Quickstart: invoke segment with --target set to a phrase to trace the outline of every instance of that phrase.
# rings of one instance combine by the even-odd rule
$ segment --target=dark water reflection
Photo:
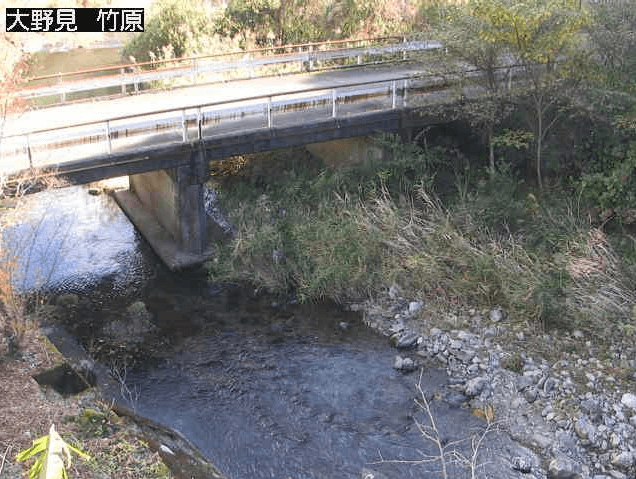
[[[376,464],[380,451],[385,459],[421,459],[423,453],[434,454],[432,443],[423,440],[413,421],[426,419],[414,403],[419,374],[404,375],[391,368],[395,353],[386,341],[366,328],[359,317],[328,305],[309,305],[272,308],[266,298],[252,298],[242,292],[228,291],[216,298],[183,297],[179,302],[193,308],[192,314],[180,311],[190,319],[173,332],[177,337],[158,366],[130,371],[127,377],[128,389],[139,392],[139,398],[130,404],[137,412],[182,432],[218,467],[231,478],[358,478],[365,467],[379,470],[392,477],[436,477],[431,471],[439,469],[438,465]],[[481,423],[464,410],[451,410],[441,402],[434,402],[441,428],[455,439],[468,436],[472,429],[482,427]],[[424,372],[423,387],[431,393],[442,390],[447,378],[441,370],[429,370]],[[206,319],[197,318],[197,311],[205,310]],[[185,333],[194,324],[196,335]]]

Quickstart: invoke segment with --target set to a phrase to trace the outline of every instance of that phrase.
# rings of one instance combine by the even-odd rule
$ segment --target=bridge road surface
[[[325,72],[307,73],[284,76],[231,81],[226,83],[188,87],[165,91],[145,93],[112,99],[63,105],[18,113],[7,116],[3,132],[4,136],[27,133],[37,130],[68,126],[84,122],[106,120],[110,118],[147,113],[174,108],[194,107],[201,104],[226,100],[239,100],[253,96],[286,93],[311,88],[333,88],[353,82],[376,81],[380,82],[397,76],[407,76],[427,73],[424,64],[413,63],[408,65],[402,64],[355,68]]]

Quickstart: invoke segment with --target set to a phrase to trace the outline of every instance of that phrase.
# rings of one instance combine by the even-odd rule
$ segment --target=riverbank
[[[350,308],[364,312],[366,324],[390,338],[397,350],[394,368],[412,372],[431,361],[443,365],[453,380],[457,393],[453,400],[469,408],[476,414],[493,421],[510,434],[513,439],[537,452],[543,459],[543,466],[551,478],[634,478],[636,459],[633,446],[636,442],[636,403],[633,359],[636,353],[633,340],[619,341],[608,347],[609,354],[599,356],[598,341],[580,331],[547,334],[532,328],[519,328],[507,312],[498,307],[488,310],[457,307],[439,302],[403,297],[396,286],[392,286],[367,302],[351,304]],[[531,464],[526,458],[510,457],[511,468],[516,469],[518,464]],[[631,360],[629,367],[616,366]]]
[[[363,313],[367,324],[392,340],[397,348],[394,368],[409,372],[430,360],[443,365],[454,379],[457,394],[453,399],[476,414],[492,418],[514,438],[540,454],[549,477],[633,478],[636,464],[636,346],[634,340],[633,289],[627,250],[621,251],[622,238],[602,231],[573,206],[565,191],[520,192],[519,183],[505,172],[490,182],[456,175],[444,202],[427,193],[435,180],[425,175],[440,164],[407,145],[394,145],[393,160],[348,171],[326,170],[316,158],[305,158],[306,152],[295,152],[284,158],[243,157],[218,168],[232,171],[233,177],[214,181],[231,223],[237,226],[235,240],[219,247],[223,253],[208,266],[212,280],[245,280],[265,290],[288,294],[290,287],[301,299],[334,298],[349,308]],[[400,183],[414,177],[422,178],[421,186]],[[511,466],[524,460],[510,457]]]
[[[393,342],[397,354],[390,365],[417,380],[415,371],[425,365],[443,365],[451,376],[453,387],[441,400],[470,411],[509,433],[541,455],[544,464],[539,464],[530,453],[501,451],[510,469],[501,468],[500,475],[524,473],[537,478],[550,477],[633,477],[634,412],[632,405],[635,346],[629,331],[629,315],[601,330],[602,318],[586,323],[571,317],[572,295],[567,304],[556,303],[556,313],[533,322],[531,303],[523,308],[511,302],[502,307],[494,302],[511,298],[493,288],[506,276],[486,261],[476,264],[470,262],[487,256],[489,249],[470,257],[469,252],[479,251],[478,230],[468,239],[469,217],[460,225],[446,219],[438,223],[440,208],[420,195],[417,209],[409,207],[408,197],[375,196],[363,173],[355,176],[370,200],[364,209],[341,192],[337,217],[323,204],[318,224],[303,225],[294,203],[294,197],[320,192],[329,178],[309,156],[304,163],[314,165],[310,171],[323,185],[308,182],[297,168],[269,168],[286,174],[296,181],[269,181],[264,163],[254,162],[243,178],[248,185],[234,178],[234,194],[252,195],[253,203],[243,197],[237,204],[259,220],[260,230],[251,223],[236,221],[236,212],[229,214],[238,241],[228,246],[255,253],[234,266],[219,261],[210,266],[212,273],[251,275],[251,287],[261,291],[294,279],[297,294],[311,302],[311,295],[332,295],[348,308],[364,315],[365,322]],[[88,396],[67,399],[45,394],[46,404],[39,403],[40,388],[34,385],[28,354],[13,363],[22,375],[16,379],[8,376],[5,383],[14,385],[13,390],[27,392],[13,399],[17,405],[24,396],[35,409],[25,409],[18,421],[12,414],[19,406],[6,410],[6,421],[15,425],[14,435],[20,436],[19,426],[27,430],[38,411],[56,412],[69,405],[79,424],[89,408],[92,436],[76,428],[73,420],[58,428],[75,445],[125,472],[98,472],[77,460],[74,467],[86,467],[76,477],[127,477],[126,466],[119,463],[125,451],[140,451],[125,457],[139,464],[156,455],[151,447],[139,450],[133,444],[122,451],[117,445],[140,432],[123,417],[124,427],[111,407]],[[620,285],[608,239],[592,227],[582,234],[598,248],[585,262],[568,251],[568,259],[578,258],[577,266],[588,268],[587,284],[595,284],[593,265],[605,258],[604,283]],[[177,328],[190,316],[166,298],[148,309],[135,301],[125,308],[125,314],[148,316]],[[27,437],[3,439],[0,448],[5,451],[28,446],[33,437],[46,432],[53,415]],[[403,269],[365,275],[372,265],[388,267],[395,261]],[[544,297],[525,294],[532,302],[541,299],[543,308],[551,306],[549,299],[560,291],[547,290]],[[100,323],[96,329],[129,336],[121,324],[109,328]],[[135,469],[128,477],[156,477],[154,466],[142,473]],[[301,210],[310,223],[321,202]],[[313,263],[329,252],[332,269]],[[116,450],[119,459],[101,457],[100,448]],[[70,297],[56,300],[58,313],[62,303],[72,305],[79,301]],[[278,306],[288,300],[291,290],[283,288]],[[6,334],[1,345],[7,354],[13,349]],[[530,278],[528,271],[515,272],[518,282]],[[424,243],[418,237],[435,233],[434,242]],[[6,471],[16,469],[7,451]],[[300,254],[299,246],[310,246],[311,256]],[[24,350],[42,350],[41,343],[34,342]],[[284,203],[277,195],[277,187],[285,187]],[[76,311],[65,319],[89,317]],[[105,311],[102,318],[119,317],[112,311]],[[564,328],[564,318],[574,321],[569,329]],[[609,334],[618,323],[621,334]],[[433,275],[437,281],[422,288]],[[34,367],[50,365],[39,359]],[[333,235],[330,225],[335,225],[340,232]],[[452,245],[452,255],[442,250]],[[166,443],[155,442],[156,451]],[[298,281],[308,277],[314,284]],[[385,247],[394,248],[390,257]]]
[[[3,402],[0,411],[0,479],[25,478],[30,464],[16,463],[15,454],[31,446],[34,440],[47,433],[52,423],[67,442],[90,455],[90,462],[75,457],[69,475],[74,478],[190,478],[204,466],[206,473],[196,473],[194,477],[208,477],[208,469],[197,460],[195,452],[186,457],[179,454],[180,450],[189,452],[188,446],[172,433],[148,421],[142,421],[124,407],[103,399],[97,387],[78,392],[74,387],[87,385],[81,377],[71,374],[71,370],[78,371],[93,385],[93,362],[84,349],[76,345],[68,350],[59,350],[48,338],[54,338],[52,324],[71,324],[80,298],[75,294],[61,295],[53,293],[35,298],[36,291],[46,280],[61,283],[71,289],[94,291],[94,275],[107,282],[94,307],[109,310],[103,307],[107,298],[113,302],[117,295],[134,294],[136,281],[148,274],[147,265],[141,264],[140,253],[135,247],[134,229],[112,201],[100,193],[103,189],[123,187],[118,181],[108,180],[93,188],[71,188],[15,198],[5,198],[0,205],[3,237],[0,277],[0,394]],[[16,280],[24,271],[26,250],[33,265],[35,284]],[[83,251],[91,251],[91,240],[104,262],[100,266],[93,258],[85,264],[88,272],[83,272]],[[32,291],[29,299],[20,296],[14,289],[18,282]],[[118,242],[109,250],[104,244],[113,242],[100,236],[113,230]],[[63,264],[69,254],[65,246],[80,255],[69,262],[67,270]],[[64,211],[74,208],[83,210],[70,218]],[[44,241],[45,256],[40,256],[40,241]],[[46,248],[54,248],[56,252],[54,260]],[[92,239],[87,240],[83,235],[87,227]],[[98,216],[101,228],[93,226]],[[66,239],[60,243],[60,232]],[[102,379],[109,374],[102,371]],[[60,208],[50,207],[53,202]]]
[[[111,406],[100,400],[97,392],[91,389],[78,395],[64,396],[49,386],[40,386],[33,377],[37,373],[63,364],[65,359],[48,340],[34,319],[27,317],[20,323],[20,330],[8,338],[6,327],[0,333],[0,396],[4,399],[0,411],[0,479],[20,479],[26,476],[29,464],[16,463],[15,457],[17,453],[30,447],[35,439],[47,433],[51,424],[55,424],[57,430],[65,440],[91,456],[89,462],[75,457],[68,473],[71,478],[149,478],[166,479],[175,477],[161,459],[159,453],[142,440],[140,428],[131,420],[114,412]]]

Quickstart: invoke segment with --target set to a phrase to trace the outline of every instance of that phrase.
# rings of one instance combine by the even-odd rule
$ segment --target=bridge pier
[[[129,175],[130,190],[115,192],[115,198],[122,209],[159,256],[171,270],[175,270],[200,264],[211,256],[212,249],[207,240],[208,222],[204,201],[204,184],[207,174],[205,155],[203,150],[191,152],[191,163],[177,167]]]

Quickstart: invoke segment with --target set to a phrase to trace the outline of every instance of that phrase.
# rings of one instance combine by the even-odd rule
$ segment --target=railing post
[[[332,118],[336,118],[337,114],[337,99],[336,88],[332,89]]]
[[[120,69],[121,79],[121,95],[124,96],[126,95],[126,88],[125,73],[125,69],[123,68]]]
[[[139,91],[138,78],[135,74],[134,80],[133,78],[134,84],[134,88],[136,95]]]
[[[266,109],[267,119],[267,126],[270,130],[272,127],[272,106],[271,108],[272,97],[270,96],[267,101]]]
[[[313,67],[313,45],[309,45],[308,53],[309,57],[308,67],[308,71],[311,71]]]
[[[29,134],[26,135],[27,147],[27,151],[29,163],[29,168],[32,169],[33,167],[32,156],[32,152],[30,147],[30,143]]]
[[[66,93],[63,89],[60,95],[61,97],[61,103],[65,103],[66,97]],[[60,72],[58,72],[58,82],[61,86],[63,84],[62,73]]]
[[[397,105],[397,97],[396,92],[397,94],[396,82],[394,79],[391,83],[391,89],[392,105],[391,109],[395,109]]]
[[[201,140],[203,136],[202,133],[202,114],[200,106],[197,110],[197,115],[198,135],[198,140]]]
[[[182,135],[182,140],[184,143],[188,141],[187,126],[186,116],[185,113],[185,109],[184,109],[180,112],[182,113],[181,117]]]
[[[192,79],[192,83],[195,84],[196,84],[197,81],[196,76],[197,78],[198,66],[198,62],[195,58],[194,60],[194,64],[192,68],[192,75],[191,73]]]
[[[407,97],[408,83],[408,79],[406,79],[404,80],[403,91],[403,98],[402,103],[403,101],[403,107],[406,107],[407,105]]]
[[[107,154],[110,155],[112,150],[111,139],[111,132],[110,127],[109,120],[106,120],[106,129],[107,149]]]

